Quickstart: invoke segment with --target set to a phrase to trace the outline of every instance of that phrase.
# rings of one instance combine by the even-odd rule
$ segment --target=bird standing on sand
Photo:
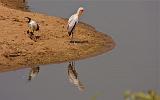
[[[84,85],[82,84],[78,78],[78,73],[77,73],[75,68],[75,64],[74,63],[76,62],[69,62],[68,69],[68,78],[70,82],[71,83],[77,87],[78,87],[79,90],[82,91],[85,89]]]
[[[35,77],[38,75],[40,68],[39,66],[36,66],[32,67],[29,73],[28,80],[29,81],[30,81]]]
[[[34,31],[38,31],[39,30],[39,26],[36,21],[33,20],[29,17],[24,17],[28,19],[27,23],[28,21],[29,31],[28,29],[27,33],[32,33],[33,35]]]
[[[71,36],[72,34],[71,41],[74,42],[73,39],[73,32],[75,28],[78,23],[79,17],[82,16],[83,12],[84,12],[84,8],[82,7],[80,7],[77,11],[77,13],[73,15],[69,18],[67,28],[69,36]]]

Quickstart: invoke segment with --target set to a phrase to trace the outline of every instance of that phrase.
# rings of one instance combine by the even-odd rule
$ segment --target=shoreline
[[[0,4],[0,25],[1,23],[0,30],[1,28],[0,37],[0,72],[2,72],[16,70],[21,68],[30,67],[30,65],[34,65],[39,64],[37,65],[50,64],[61,63],[70,61],[75,60],[80,60],[88,58],[99,55],[112,50],[115,46],[115,43],[111,37],[103,33],[99,32],[93,27],[87,24],[81,22],[77,25],[75,37],[77,41],[75,44],[69,43],[70,39],[68,36],[66,28],[67,22],[67,20],[59,17],[49,16],[47,15],[34,12],[25,12],[20,10],[9,8],[5,6],[2,4]],[[27,31],[27,25],[24,20],[25,16],[29,16],[37,21],[40,25],[40,31],[35,33],[38,38],[36,43],[32,40],[26,35]],[[7,1],[9,0],[5,0],[3,1]],[[23,0],[19,0],[17,1],[21,1]]]

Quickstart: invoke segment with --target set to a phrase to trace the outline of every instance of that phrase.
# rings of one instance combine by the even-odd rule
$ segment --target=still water
[[[79,61],[73,62],[74,66],[70,68],[78,73],[78,81],[80,81],[82,86],[83,92],[79,89],[78,85],[73,85],[69,80],[69,67],[71,63],[54,64],[44,65],[40,65],[39,75],[29,82],[27,80],[31,69],[23,69],[11,72],[0,73],[0,100],[96,100],[117,100],[123,100],[123,95],[124,91],[128,90],[135,91],[146,91],[150,89],[156,90],[160,92],[160,72],[158,44],[158,19],[159,9],[160,3],[153,0],[134,0],[121,0],[117,1],[115,0],[111,1],[103,0],[98,1],[92,0],[59,0],[29,0],[28,4],[31,11],[40,12],[45,14],[67,18],[81,6],[85,7],[85,13],[81,19],[84,22],[96,27],[97,30],[112,36],[116,44],[116,48],[111,51],[99,56]]]

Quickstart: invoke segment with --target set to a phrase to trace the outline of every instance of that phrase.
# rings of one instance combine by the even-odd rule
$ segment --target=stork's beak
[[[79,12],[80,16],[83,15],[84,9],[80,10],[80,14]]]
[[[23,17],[29,19],[31,18],[28,17]]]
[[[84,12],[84,9],[82,9],[81,12]]]

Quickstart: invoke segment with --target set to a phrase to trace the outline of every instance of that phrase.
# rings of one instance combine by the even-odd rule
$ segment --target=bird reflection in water
[[[78,77],[78,73],[76,71],[75,66],[75,62],[69,62],[68,69],[68,78],[71,84],[75,85],[77,87],[79,87],[77,88],[81,91],[84,91],[85,87],[84,86],[80,81]]]
[[[32,66],[29,73],[28,80],[29,81],[30,81],[38,75],[40,68],[40,67],[36,65],[37,66]]]

